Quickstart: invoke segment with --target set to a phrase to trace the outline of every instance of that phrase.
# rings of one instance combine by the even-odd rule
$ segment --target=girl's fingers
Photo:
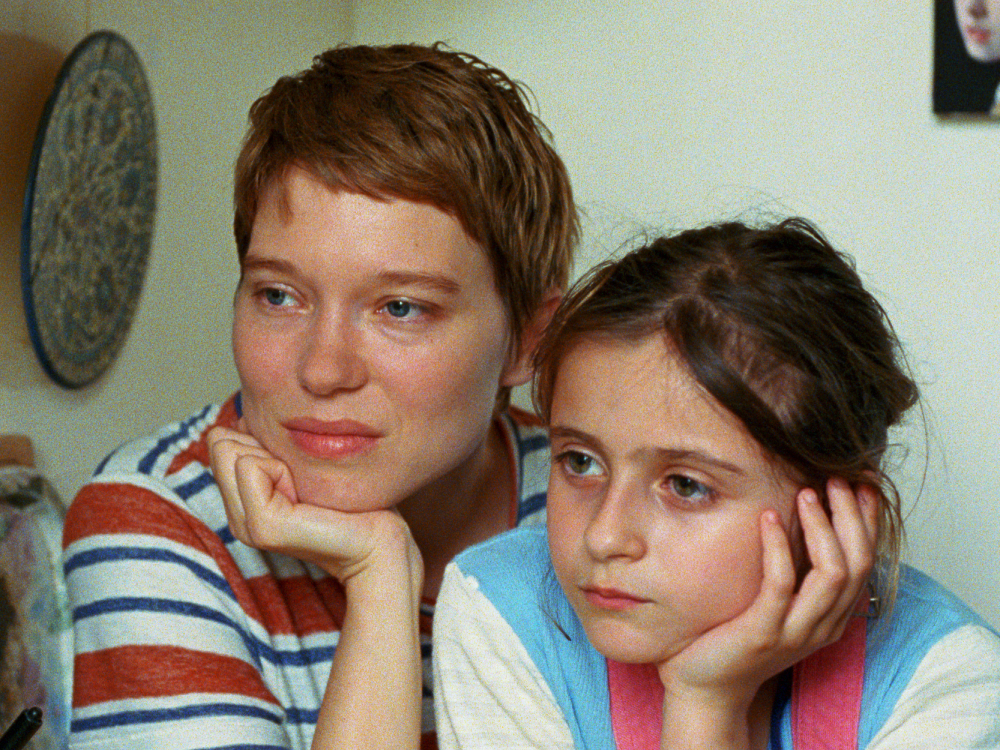
[[[762,514],[760,526],[763,546],[763,554],[762,559],[763,575],[760,593],[758,597],[761,614],[779,624],[783,621],[795,592],[796,577],[795,568],[788,537],[776,512],[769,510]]]
[[[866,497],[863,502],[844,481],[835,478],[828,483],[827,491],[832,519],[828,518],[812,490],[804,490],[800,501],[800,517],[812,567],[802,584],[789,625],[811,640],[827,642],[838,637],[855,611],[858,599],[866,585],[874,560],[874,534],[877,527],[872,508],[861,506],[869,501],[875,506],[874,498]]]
[[[872,485],[862,484],[858,491],[858,501],[869,542],[874,552],[877,547],[879,524],[879,493]]]
[[[787,622],[787,629],[792,639],[805,641],[817,638],[827,638],[840,613],[837,606],[850,579],[850,572],[838,537],[815,491],[809,487],[800,491],[797,500],[800,523],[811,567],[803,580]]]

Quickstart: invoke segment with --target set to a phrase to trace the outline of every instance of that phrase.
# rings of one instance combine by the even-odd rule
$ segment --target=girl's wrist
[[[664,700],[663,715],[663,732],[660,746],[672,750],[745,750],[749,748],[750,736],[749,708],[737,706],[729,701],[720,701],[705,695],[693,695],[683,698],[667,695]]]

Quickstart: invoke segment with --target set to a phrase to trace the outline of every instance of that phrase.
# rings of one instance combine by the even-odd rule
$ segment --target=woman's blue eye
[[[686,501],[699,502],[707,500],[711,497],[711,490],[708,486],[689,477],[682,475],[671,475],[668,479],[668,483],[671,489],[677,496]]]
[[[263,296],[269,305],[280,306],[287,304],[289,301],[289,295],[283,290],[275,288],[268,288],[263,291]]]
[[[406,300],[392,300],[386,304],[385,308],[387,313],[391,316],[397,318],[404,318],[409,316],[414,310],[414,305],[410,302]]]

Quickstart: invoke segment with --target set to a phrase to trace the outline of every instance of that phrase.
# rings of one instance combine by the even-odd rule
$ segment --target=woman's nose
[[[367,380],[367,370],[362,337],[354,325],[342,316],[329,316],[315,321],[309,331],[300,358],[299,377],[303,388],[314,395],[329,395],[338,391],[356,390]]]
[[[595,560],[608,561],[618,558],[629,560],[639,559],[645,554],[646,546],[644,536],[642,532],[641,509],[632,492],[626,487],[616,487],[612,485],[598,506],[585,532],[585,543],[588,551]]]

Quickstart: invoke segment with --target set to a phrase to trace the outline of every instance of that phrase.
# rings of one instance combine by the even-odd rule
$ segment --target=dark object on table
[[[42,723],[42,710],[36,707],[32,707],[21,712],[7,731],[0,738],[0,750],[22,750],[40,727]]]

